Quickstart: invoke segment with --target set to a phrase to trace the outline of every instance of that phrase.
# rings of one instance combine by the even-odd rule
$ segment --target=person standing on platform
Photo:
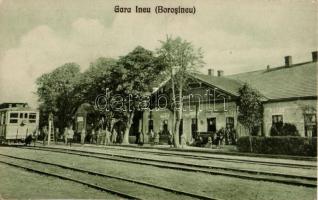
[[[96,133],[96,145],[100,145],[101,143],[101,131],[99,127]]]
[[[113,144],[115,144],[117,140],[117,133],[116,129],[113,129],[112,138],[111,139]]]
[[[81,144],[84,145],[85,141],[86,132],[84,127],[81,131]]]
[[[101,133],[101,145],[105,145],[105,144],[106,140],[105,142],[106,138],[106,130],[105,130],[102,128],[100,129]]]
[[[110,133],[106,127],[105,132],[105,145],[109,145],[110,141]]]
[[[91,135],[91,144],[94,144],[96,140],[96,136],[94,128],[92,128]]]
[[[47,126],[44,126],[42,130],[43,134],[43,145],[45,145],[46,140],[47,142],[48,136],[48,131]]]
[[[181,137],[181,146],[183,149],[186,145],[186,139],[185,134],[182,134]]]
[[[59,128],[55,128],[54,137],[55,144],[57,144],[59,135]]]
[[[122,131],[120,131],[119,139],[119,143],[122,143],[123,141],[124,132]]]
[[[206,145],[204,146],[207,148],[212,148],[213,147],[212,142],[212,137],[208,137],[208,141]]]
[[[34,145],[35,148],[36,144],[38,138],[39,132],[38,127],[33,133],[32,137]]]
[[[159,144],[160,136],[159,132],[156,132],[154,136],[154,144],[157,145]]]
[[[168,145],[169,143],[170,147],[173,147],[173,141],[174,143],[173,139],[173,136],[170,132],[169,130],[168,133]]]
[[[67,138],[68,131],[68,128],[66,127],[65,126],[63,135],[64,139],[64,143],[67,144],[67,140],[68,136]]]
[[[149,140],[152,145],[154,144],[154,131],[151,129],[149,134],[150,138],[149,139],[151,140]]]
[[[142,131],[139,133],[138,145],[142,146],[144,143],[144,135]]]
[[[70,145],[70,148],[73,140],[74,134],[73,128],[72,130],[72,125],[70,125],[69,129],[67,131],[67,143],[71,144]]]

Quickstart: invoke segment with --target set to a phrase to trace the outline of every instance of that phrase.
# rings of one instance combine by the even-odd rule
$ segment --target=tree
[[[148,93],[149,94],[152,90],[152,83],[158,78],[165,67],[161,62],[160,58],[154,56],[153,51],[147,50],[140,46],[137,46],[133,51],[122,57],[118,61],[116,67],[112,69],[111,77],[113,77],[112,82],[109,89],[116,95],[111,95],[114,97],[118,95],[123,98],[121,104],[121,109],[111,108],[112,110],[116,110],[122,115],[119,115],[126,125],[124,136],[122,143],[126,144],[129,143],[129,131],[133,122],[133,119],[135,112],[141,109],[141,103],[149,97]],[[112,102],[119,100],[117,99],[113,99]]]
[[[117,60],[110,58],[100,57],[90,64],[89,68],[81,74],[81,79],[77,87],[78,91],[79,92],[83,100],[84,101],[93,105],[95,101],[97,95],[101,94],[105,94],[107,89],[111,83],[112,79],[111,74],[112,68],[116,67],[116,64]]]
[[[187,74],[192,71],[195,71],[196,68],[200,67],[204,64],[203,59],[203,54],[200,48],[196,49],[191,43],[181,39],[180,37],[175,38],[167,37],[166,41],[161,41],[161,47],[157,51],[158,55],[164,59],[165,64],[167,67],[166,73],[170,76],[170,80],[172,93],[172,109],[174,117],[173,128],[174,146],[179,148],[179,128],[181,121],[182,117],[183,103],[183,92],[185,88],[185,84],[187,80]]]
[[[46,124],[48,116],[51,112],[55,117],[55,122],[60,129],[64,128],[67,124],[71,122],[74,113],[80,102],[78,96],[75,91],[75,87],[78,83],[80,75],[80,68],[78,64],[74,63],[67,63],[49,73],[44,74],[36,80],[37,87],[37,93],[39,97],[41,118],[41,124]]]
[[[80,95],[80,98],[83,104],[85,102],[90,104],[92,106],[96,106],[95,104],[96,98],[100,95],[106,94],[106,91],[112,83],[113,78],[111,74],[112,69],[116,67],[117,60],[110,58],[100,57],[90,64],[89,68],[81,74],[80,80],[76,88],[76,93]],[[114,113],[110,110],[102,109],[94,108],[96,109],[92,109],[90,117],[93,117],[93,121],[100,121],[103,117],[106,121],[103,122],[106,124],[111,124],[110,122],[113,117]]]
[[[262,97],[259,93],[259,92],[250,87],[248,84],[244,84],[239,90],[238,108],[239,108],[238,120],[242,125],[248,129],[250,138],[250,143],[251,153],[252,151],[251,136],[257,134],[257,132],[261,126],[263,117],[263,111],[262,100],[261,102]]]

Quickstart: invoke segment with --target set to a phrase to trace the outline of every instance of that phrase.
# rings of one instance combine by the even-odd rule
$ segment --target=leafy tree
[[[244,126],[248,129],[250,134],[256,134],[251,130],[258,129],[256,128],[261,126],[263,117],[263,108],[261,99],[262,97],[256,90],[252,89],[249,85],[245,84],[239,89],[239,98],[238,102],[239,110],[238,121]]]
[[[111,74],[112,68],[116,67],[116,59],[101,57],[96,60],[90,64],[90,66],[87,70],[83,72],[81,76],[81,80],[78,86],[79,92],[81,93],[83,100],[93,105],[96,98],[96,95],[106,93],[106,89],[108,88],[111,83]]]
[[[166,41],[161,41],[161,47],[157,51],[158,55],[164,59],[165,64],[167,67],[166,73],[170,76],[170,80],[172,93],[172,108],[175,120],[173,129],[174,145],[175,147],[179,147],[179,128],[182,117],[183,103],[183,93],[187,80],[187,74],[192,71],[195,71],[196,68],[201,66],[204,64],[203,59],[203,54],[200,48],[196,49],[191,43],[178,37],[177,38],[167,37]]]
[[[162,63],[160,58],[154,56],[153,51],[147,50],[140,46],[138,46],[131,52],[124,56],[119,59],[115,68],[112,68],[111,79],[110,91],[114,94],[119,95],[123,98],[121,102],[121,109],[111,108],[113,110],[117,110],[121,115],[117,114],[117,116],[120,116],[121,120],[126,123],[124,137],[122,143],[129,143],[129,131],[131,126],[133,122],[133,118],[136,111],[142,109],[141,102],[148,99],[147,98],[149,94],[152,90],[152,85],[154,81],[158,78],[165,67]],[[119,99],[112,99],[112,103],[113,102]]]
[[[49,73],[44,74],[36,80],[37,87],[38,85],[37,93],[39,97],[41,118],[41,125],[46,124],[50,112],[54,115],[55,122],[60,129],[61,129],[71,122],[74,113],[80,102],[79,96],[75,93],[75,86],[78,83],[80,75],[80,68],[78,64],[74,63],[67,63]]]
[[[111,74],[113,68],[116,67],[117,60],[110,58],[100,57],[90,64],[89,68],[81,74],[80,81],[76,87],[76,92],[80,95],[80,99],[84,102],[88,103],[93,106],[95,105],[96,98],[100,95],[106,94],[106,90],[110,87],[114,78]],[[91,111],[93,112],[90,116],[94,118],[93,121],[100,121],[103,116],[105,120],[106,118],[105,124],[110,124],[110,121],[113,117],[113,112],[109,110],[96,108]]]
[[[238,105],[239,109],[238,120],[242,125],[248,129],[249,133],[249,136],[254,135],[258,133],[254,130],[259,130],[260,125],[261,127],[263,116],[263,111],[262,100],[261,102],[262,97],[258,92],[252,88],[247,84],[244,84],[239,90],[239,96]],[[252,153],[252,147],[251,143],[250,144],[251,151]],[[251,138],[251,137],[250,138],[250,142],[251,142]]]

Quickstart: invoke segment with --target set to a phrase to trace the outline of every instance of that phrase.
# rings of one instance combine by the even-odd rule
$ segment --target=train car
[[[38,129],[39,121],[39,112],[29,107],[27,103],[4,103],[0,105],[0,143],[7,142],[24,142],[25,138],[29,135],[33,134]]]

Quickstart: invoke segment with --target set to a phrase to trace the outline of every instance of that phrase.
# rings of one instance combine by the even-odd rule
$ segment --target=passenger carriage
[[[29,135],[33,134],[38,129],[39,121],[39,112],[29,107],[27,103],[4,103],[0,105],[0,143],[7,142],[24,142],[25,138]]]

